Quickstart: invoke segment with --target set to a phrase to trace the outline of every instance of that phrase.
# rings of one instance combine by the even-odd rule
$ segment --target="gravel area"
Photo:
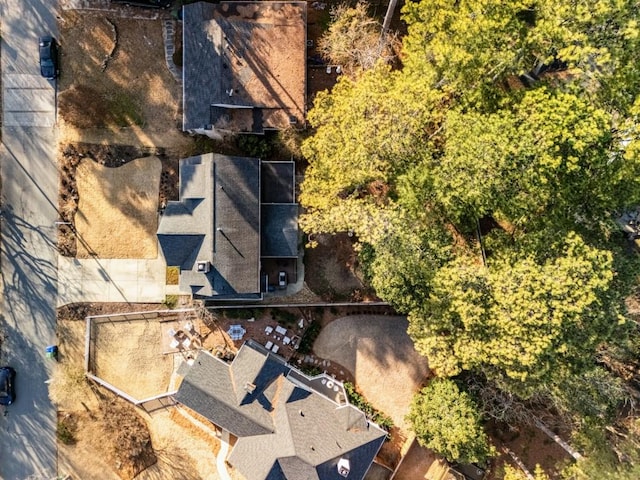
[[[349,370],[354,375],[357,387],[361,392],[375,407],[391,417],[400,430],[407,431],[407,425],[404,418],[408,412],[412,396],[426,379],[429,373],[427,360],[416,352],[410,338],[406,332],[408,324],[407,317],[355,315],[337,319],[324,328],[314,344],[314,352],[320,357],[337,362]]]

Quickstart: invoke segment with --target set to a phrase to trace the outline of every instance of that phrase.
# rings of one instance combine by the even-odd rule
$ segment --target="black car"
[[[112,3],[119,3],[134,6],[153,8],[162,8],[164,9],[172,7],[173,0],[111,0]]]
[[[14,369],[10,367],[6,366],[0,368],[0,405],[11,405],[15,400],[15,377],[16,373]]]
[[[58,77],[58,52],[56,40],[50,36],[44,36],[39,39],[39,47],[40,67],[41,75],[46,78],[52,80]]]

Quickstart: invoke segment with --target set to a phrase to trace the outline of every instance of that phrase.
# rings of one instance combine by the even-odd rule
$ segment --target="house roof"
[[[292,161],[263,161],[261,171],[263,188],[261,194],[261,201],[264,203],[293,203],[295,200],[295,163]]]
[[[295,258],[298,254],[298,204],[263,204],[261,213],[263,233],[261,244],[261,253],[262,257]]]
[[[158,238],[168,265],[180,267],[180,288],[199,296],[219,296],[238,297],[259,294],[260,222],[260,159],[233,157],[214,154],[207,154],[180,160],[180,201],[169,201],[159,223]],[[199,261],[209,262],[211,271],[204,273],[197,270]]]
[[[304,375],[253,341],[249,341],[243,345],[232,363],[227,364],[202,350],[186,375],[176,395],[176,400],[238,437],[234,447],[228,458],[229,463],[248,479],[298,479],[343,480],[337,469],[338,461],[342,458],[349,460],[350,468],[349,479],[362,479],[366,473],[384,440],[386,433],[376,425],[367,421],[363,413],[345,401],[337,401],[308,387],[314,383],[307,376],[307,381],[294,381]]]
[[[304,123],[306,84],[306,2],[222,2],[218,4],[199,2],[183,6],[183,42],[184,88],[183,130],[211,128],[241,132],[262,133],[265,128],[285,128],[293,122],[300,124]]]

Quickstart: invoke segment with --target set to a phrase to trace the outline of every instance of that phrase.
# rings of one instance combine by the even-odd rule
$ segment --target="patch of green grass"
[[[72,445],[76,443],[76,439],[75,435],[76,431],[76,425],[74,419],[70,416],[66,416],[62,418],[59,418],[57,422],[56,435],[59,441],[66,445]]]
[[[107,106],[108,108],[109,123],[113,124],[120,127],[127,127],[133,125],[141,126],[145,124],[141,109],[137,101],[129,94],[125,92],[119,92],[108,98]]]
[[[178,295],[166,295],[165,299],[164,304],[168,309],[175,309],[178,303]]]

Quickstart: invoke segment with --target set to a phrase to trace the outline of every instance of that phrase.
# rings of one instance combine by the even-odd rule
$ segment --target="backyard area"
[[[325,371],[340,380],[357,381],[353,373],[380,378],[373,371],[383,365],[396,373],[391,380],[398,389],[387,403],[381,402],[383,389],[392,388],[390,384],[381,385],[376,392],[373,382],[358,384],[358,389],[380,410],[383,405],[389,410],[384,412],[399,422],[408,399],[402,398],[411,385],[401,385],[402,380],[410,383],[427,371],[425,362],[417,368],[401,364],[409,359],[406,342],[400,340],[395,344],[401,355],[396,358],[392,353],[386,335],[393,332],[387,329],[403,319],[382,314],[379,318],[351,316],[334,320],[350,312],[337,310],[333,313],[319,309],[267,309],[239,310],[228,316],[218,310],[205,325],[190,315],[169,312],[160,319],[135,320],[125,314],[127,306],[112,304],[88,304],[61,308],[58,318],[61,365],[67,365],[74,371],[82,371],[85,343],[85,315],[115,314],[92,325],[90,365],[97,376],[137,399],[141,399],[178,388],[173,375],[181,362],[192,358],[198,348],[204,348],[218,354],[232,353],[249,337],[265,345],[269,341],[280,346],[279,352],[308,373]],[[124,478],[132,478],[113,467],[117,453],[115,432],[106,432],[104,412],[115,415],[113,408],[141,419],[134,430],[143,439],[148,433],[153,450],[148,452],[146,458],[153,453],[158,461],[138,478],[161,478],[165,474],[177,475],[178,469],[190,464],[199,474],[193,477],[185,476],[179,478],[216,478],[214,456],[216,440],[203,433],[173,407],[163,406],[146,413],[133,407],[125,401],[116,401],[107,390],[78,381],[60,406],[60,412],[72,425],[75,444],[61,446],[60,455],[70,468],[77,463],[78,472],[87,471],[88,465],[82,465],[81,458],[89,452],[104,459],[100,468],[107,468]],[[342,349],[350,348],[350,329],[370,318],[373,330],[367,330],[356,356],[338,355],[324,351],[324,343],[336,341],[335,336],[346,337],[346,342],[339,343]],[[319,348],[298,355],[282,341],[287,336],[303,349],[304,331],[312,324],[329,325],[316,341]],[[383,451],[384,463],[392,467],[395,454],[388,453],[399,449],[404,438],[394,429],[396,440],[388,443]],[[190,341],[186,349],[171,343],[171,332],[180,335],[188,330]],[[233,340],[228,333],[232,325],[240,325],[244,331],[243,338]],[[372,469],[371,478],[387,478],[383,468]],[[137,311],[156,310],[157,305],[135,305]],[[372,343],[375,336],[383,341],[378,347]],[[392,338],[402,337],[402,328],[397,328],[398,334]],[[376,349],[383,353],[381,360],[375,355]],[[131,471],[141,468],[140,462]],[[305,329],[298,327],[301,319]],[[104,434],[104,441],[97,441]],[[105,403],[111,407],[105,411]]]

